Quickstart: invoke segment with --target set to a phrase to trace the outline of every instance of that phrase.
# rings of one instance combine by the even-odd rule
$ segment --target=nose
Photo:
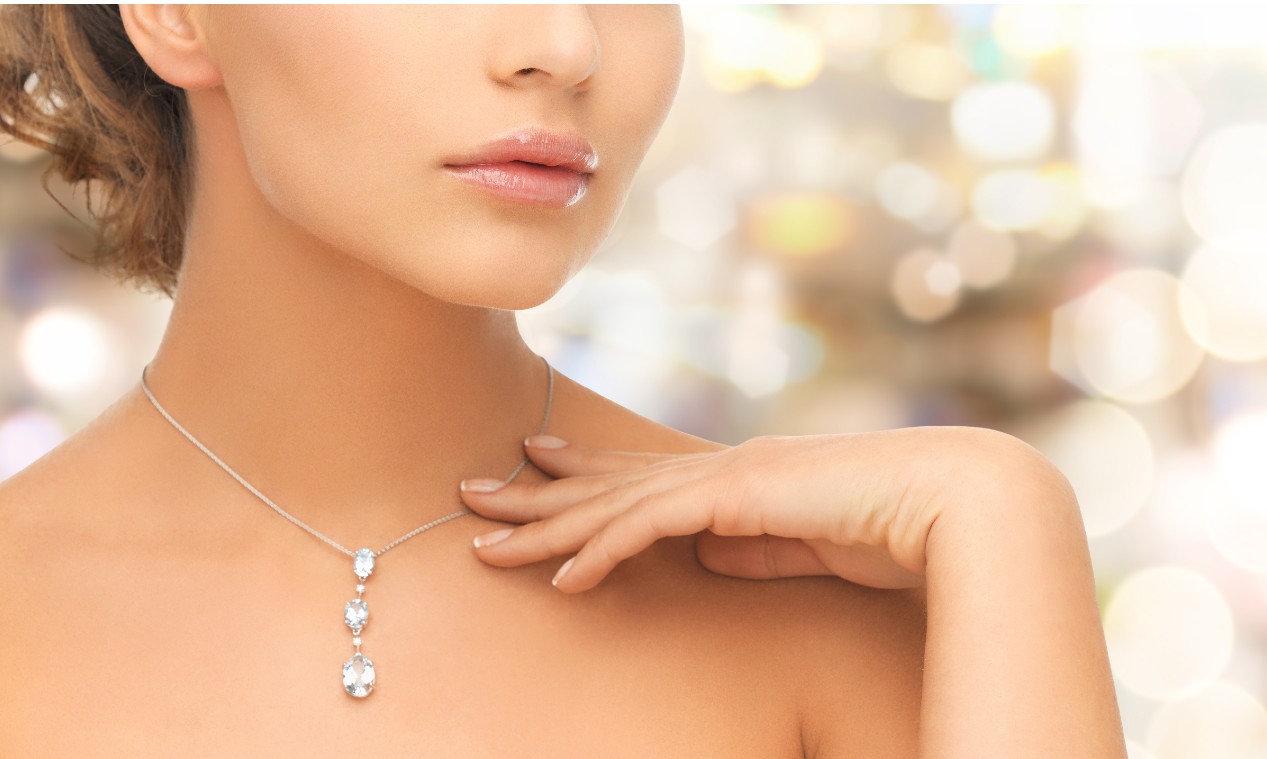
[[[495,16],[497,27],[496,41],[490,48],[489,75],[504,86],[516,88],[549,87],[575,92],[586,90],[599,68],[600,52],[599,36],[586,5],[527,4],[498,6]]]

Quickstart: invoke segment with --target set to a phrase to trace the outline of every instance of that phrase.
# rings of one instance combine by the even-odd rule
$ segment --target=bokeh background
[[[588,267],[547,303],[519,313],[525,339],[568,376],[654,419],[714,440],[735,443],[753,435],[867,431],[898,426],[956,424],[994,427],[1024,438],[1060,464],[1078,491],[1095,563],[1100,599],[1131,758],[1267,758],[1267,195],[1267,12],[1255,6],[992,6],[686,5],[688,56],[679,95],[613,233]],[[47,156],[22,144],[0,144],[0,479],[9,476],[80,428],[132,385],[156,348],[170,309],[168,300],[120,288],[57,249],[83,249],[90,236],[39,187]],[[53,182],[53,195],[88,220],[82,190]]]

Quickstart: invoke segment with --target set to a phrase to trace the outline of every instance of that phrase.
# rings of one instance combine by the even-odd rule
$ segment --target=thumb
[[[765,534],[753,536],[724,536],[705,530],[697,534],[696,553],[699,563],[707,569],[718,574],[750,579],[774,579],[786,577],[835,574],[819,559],[817,554],[802,540]]]

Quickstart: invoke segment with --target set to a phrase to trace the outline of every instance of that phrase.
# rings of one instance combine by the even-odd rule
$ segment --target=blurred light
[[[1264,465],[1264,454],[1267,450],[1267,410],[1235,416],[1220,425],[1215,434],[1211,446],[1211,452],[1217,474],[1229,488],[1232,495],[1260,516],[1267,519],[1267,469]]]
[[[30,380],[44,391],[55,393],[70,394],[91,388],[104,378],[111,358],[109,339],[105,325],[95,314],[77,308],[61,307],[49,307],[32,316],[21,328],[18,343],[18,360]]]
[[[772,195],[759,198],[750,205],[746,230],[754,247],[796,257],[820,255],[843,247],[854,234],[855,216],[853,206],[835,194],[806,192]]]
[[[1262,29],[1267,27],[1267,8],[1258,3],[1220,3],[1218,13],[1194,15],[1194,6],[1182,4],[1151,4],[1147,5],[1109,4],[1087,4],[1082,48],[1105,48],[1116,52],[1133,54],[1188,48],[1212,50],[1240,48],[1253,51],[1262,49]]]
[[[1217,479],[1206,515],[1206,532],[1217,551],[1226,559],[1244,570],[1267,575],[1267,469],[1263,465],[1263,452],[1267,450],[1267,410],[1234,416],[1219,426],[1209,447]]]
[[[805,23],[820,31],[823,38],[827,63],[838,70],[855,71],[867,65],[878,50],[885,49],[904,38],[914,22],[912,9],[903,6],[893,5],[886,6],[835,4],[811,4],[797,7]]]
[[[955,136],[963,148],[975,156],[988,161],[1003,161],[1033,159],[1044,155],[1051,146],[1055,123],[1054,109],[1047,93],[1034,84],[1017,81],[974,84],[965,89],[954,101],[951,111],[952,126]]]
[[[1049,239],[1058,240],[1068,239],[1080,231],[1086,222],[1087,212],[1080,174],[1072,164],[1051,164],[1043,168],[1040,175],[1049,190],[1050,204],[1044,220],[1036,227],[1036,231]]]
[[[1033,5],[1004,5],[998,8],[993,20],[993,29],[1004,49],[1016,55],[1026,58],[1050,55],[1067,48],[1075,37],[1080,19],[1078,9],[1067,6]]]
[[[1006,279],[1013,269],[1016,258],[1016,244],[1010,235],[990,229],[970,219],[960,223],[950,235],[947,245],[947,258],[956,264],[965,285],[977,288],[991,287]]]
[[[737,222],[735,201],[724,181],[715,174],[697,166],[689,166],[666,181],[656,191],[656,206],[660,230],[668,237],[698,249],[706,248],[734,229]]]
[[[744,317],[707,305],[697,305],[684,310],[676,321],[673,336],[674,352],[679,360],[709,376],[729,380],[736,385],[732,371],[744,386],[760,395],[763,387],[802,380],[813,375],[821,367],[824,351],[822,341],[812,330],[798,323],[781,323],[775,332],[776,345],[743,346],[743,342],[756,334],[744,334],[749,323],[741,321]],[[767,373],[759,367],[751,370],[742,363],[764,353],[775,358],[777,371]],[[739,351],[748,351],[740,359],[733,357],[737,345]]]
[[[921,166],[904,161],[892,164],[884,169],[877,178],[875,185],[876,196],[883,208],[892,215],[902,219],[913,220],[932,210],[942,189],[941,182],[930,172]]]
[[[952,297],[958,293],[962,284],[962,277],[956,263],[945,258],[941,258],[931,263],[924,275],[928,290],[932,293],[941,296]]]
[[[1205,513],[1216,486],[1210,462],[1202,452],[1195,450],[1185,450],[1169,455],[1158,464],[1156,481],[1150,501],[1150,511],[1159,529],[1168,540],[1180,543],[1189,543],[1205,539]]]
[[[778,33],[779,20],[775,14],[759,6],[730,6],[723,10],[707,12],[707,25],[700,29],[705,36],[701,61],[705,78],[717,89],[727,92],[742,90],[764,77],[763,66],[772,40]],[[690,11],[692,17],[699,15],[703,11]]]
[[[728,12],[715,13],[711,18],[711,24],[703,30],[706,35],[703,58],[704,72],[709,82],[722,91],[741,90],[759,81],[767,81],[779,87],[798,87],[809,83],[821,72],[823,65],[823,49],[818,37],[802,26],[780,20],[779,14],[759,6],[736,6]]]
[[[712,377],[726,377],[728,352],[725,338],[729,334],[730,316],[729,312],[708,304],[699,304],[684,309],[677,321],[675,331],[676,353],[679,360]]]
[[[667,357],[673,314],[660,284],[647,273],[640,271],[621,271],[598,278],[590,278],[589,286],[598,289],[604,306],[590,315],[589,333],[595,341],[624,349],[660,363]]]
[[[1167,252],[1177,237],[1183,221],[1178,192],[1171,181],[1153,179],[1140,182],[1132,192],[1130,200],[1113,209],[1112,213],[1102,214],[1097,221],[1097,227],[1124,253],[1144,258],[1159,257]]]
[[[66,438],[66,432],[56,418],[44,412],[33,409],[23,409],[0,421],[0,480],[6,479],[29,465],[61,443]]]
[[[913,97],[935,101],[948,100],[961,90],[968,78],[968,73],[958,58],[945,46],[931,43],[909,40],[900,42],[891,48],[886,57],[886,69],[889,79],[898,90]]]
[[[1178,566],[1155,566],[1134,573],[1119,585],[1108,602],[1104,615],[1104,628],[1113,674],[1128,689],[1147,698],[1162,700],[1180,699],[1196,693],[1210,684],[1223,672],[1231,656],[1234,633],[1232,614],[1220,591],[1200,573]],[[1149,741],[1154,752],[1166,747],[1162,743]]]
[[[1237,686],[1223,682],[1216,682],[1195,695],[1161,706],[1154,715],[1150,728],[1148,742],[1157,759],[1264,759],[1267,755],[1267,710],[1253,694]]]
[[[1115,209],[1134,202],[1150,178],[1174,174],[1179,169],[1199,131],[1204,116],[1201,104],[1176,73],[1156,63],[1142,61],[1113,52],[1081,57],[1081,89],[1073,114],[1072,127],[1087,200],[1094,206]]]
[[[1231,236],[1249,236],[1267,238],[1267,215],[1264,211],[1264,200],[1267,196],[1267,123],[1259,122],[1221,128],[1199,146],[1183,175],[1182,190],[1184,211],[1193,228],[1207,240]]]
[[[818,38],[803,27],[791,24],[782,24],[767,55],[765,67],[767,77],[770,82],[781,87],[790,88],[803,86],[814,80],[821,73],[823,66],[823,50]]]
[[[36,94],[36,90],[39,85],[39,77],[37,72],[31,72],[23,83],[23,90],[35,100],[37,109],[45,116],[52,116],[59,110],[65,106],[65,100],[57,90],[51,89],[46,93]]]
[[[1261,513],[1262,504],[1249,504],[1232,494],[1223,482],[1216,480],[1203,513],[1205,518],[1204,533],[1220,556],[1242,570],[1260,575],[1267,575],[1267,517]]]
[[[780,391],[787,384],[791,360],[787,352],[779,343],[780,318],[783,307],[783,284],[778,271],[769,262],[753,261],[744,265],[739,272],[738,293],[738,306],[729,334],[729,357],[725,374],[733,384],[750,397],[759,397]]]
[[[1134,269],[1114,273],[1087,293],[1057,308],[1053,313],[1051,364],[1053,370],[1076,384],[1084,378],[1096,391],[1112,398],[1133,403],[1148,403],[1171,395],[1188,382],[1202,362],[1204,353],[1182,328],[1179,312],[1179,298],[1184,286],[1172,274],[1156,269]]]
[[[935,321],[951,312],[959,302],[960,291],[958,287],[949,288],[950,282],[945,273],[944,264],[954,265],[938,251],[927,248],[918,248],[904,255],[895,267],[890,289],[901,311],[912,320],[923,322]],[[959,272],[954,271],[956,279]]]
[[[1267,237],[1262,240],[1221,240],[1203,245],[1188,259],[1181,276],[1186,287],[1181,294],[1180,306],[1184,325],[1192,337],[1212,354],[1232,361],[1253,361],[1267,357]],[[1267,218],[1267,205],[1262,214]]]
[[[973,189],[971,202],[974,214],[983,225],[999,231],[1013,231],[1032,230],[1042,225],[1053,209],[1055,198],[1051,187],[1037,172],[1027,169],[1009,169],[992,172],[977,182]]]
[[[1145,428],[1129,413],[1111,403],[1081,399],[1068,404],[1030,423],[1021,436],[1053,461],[1069,480],[1077,495],[1087,535],[1093,538],[1106,535],[1123,527],[1138,511],[1150,494],[1154,473],[1153,447]]]
[[[1127,759],[1157,759],[1157,757],[1143,746],[1128,738],[1126,739]]]
[[[800,381],[810,377],[818,372],[822,365],[825,352],[824,342],[817,330],[811,325],[793,321],[783,323],[780,328],[779,341],[789,356],[788,382]]]

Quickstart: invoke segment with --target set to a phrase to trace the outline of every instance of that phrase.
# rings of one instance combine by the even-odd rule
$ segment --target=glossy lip
[[[591,176],[599,164],[597,154],[587,140],[577,134],[554,132],[538,128],[525,128],[492,140],[468,152],[448,157],[442,167],[449,173],[503,199],[545,207],[564,208],[574,205],[586,194]]]
[[[528,127],[491,140],[467,152],[445,158],[444,166],[468,166],[480,164],[500,164],[517,161],[561,168],[582,174],[592,174],[598,166],[598,157],[594,149],[585,138],[575,133],[556,132],[536,127]]]
[[[565,208],[576,204],[587,192],[590,174],[578,173],[565,168],[512,161],[503,163],[445,167],[446,172],[499,198],[544,207]]]

